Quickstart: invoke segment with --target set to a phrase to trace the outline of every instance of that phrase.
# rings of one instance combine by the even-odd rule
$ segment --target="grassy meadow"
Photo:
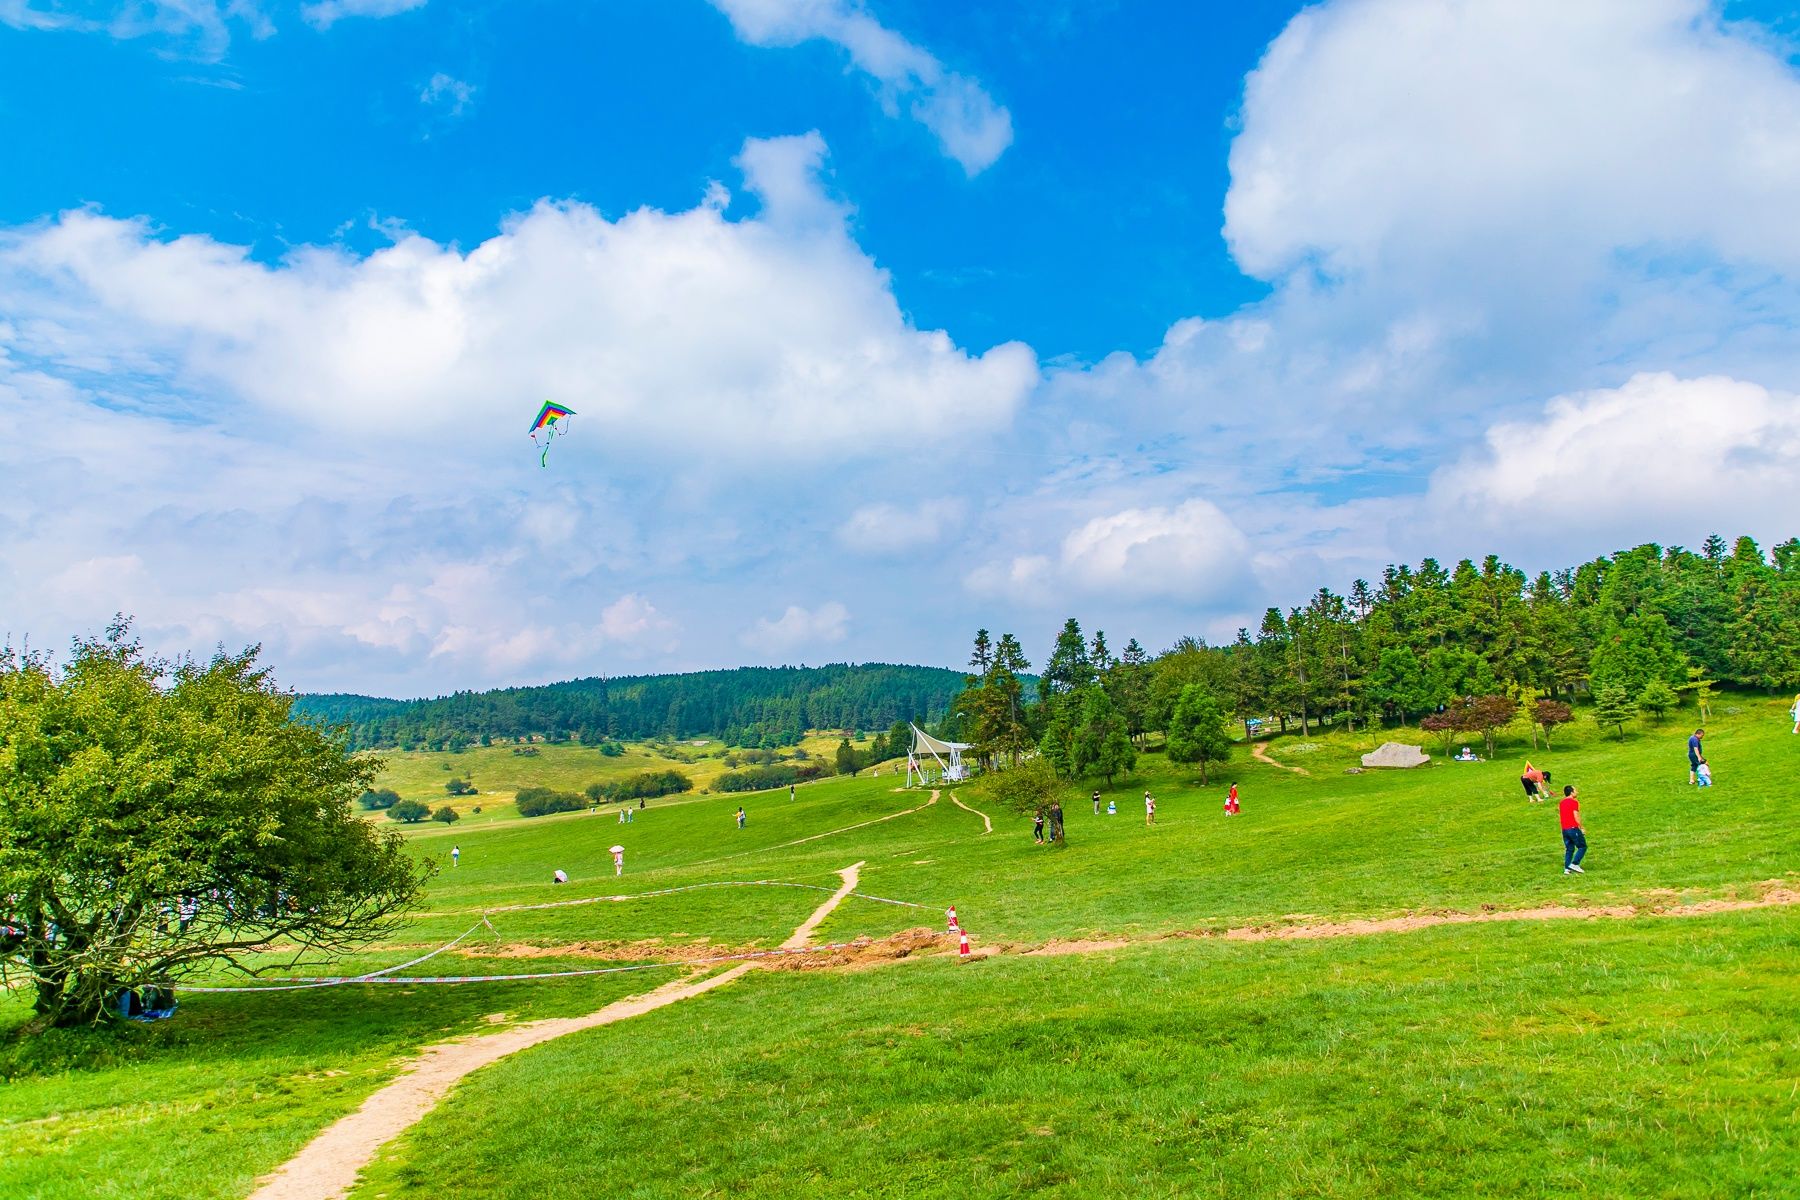
[[[939,954],[861,970],[761,971],[703,998],[526,1052],[472,1076],[375,1167],[360,1195],[1243,1195],[1780,1195],[1799,1167],[1800,987],[1800,910],[1787,907],[1662,919],[1483,923],[1332,940],[1243,942],[1195,935],[1407,914],[1615,905],[1676,908],[1800,883],[1799,748],[1776,700],[1733,699],[1707,724],[1716,788],[1687,787],[1683,717],[1614,740],[1585,723],[1559,733],[1554,751],[1507,739],[1493,761],[1347,775],[1360,753],[1405,731],[1274,738],[1268,753],[1307,775],[1252,760],[1245,746],[1206,788],[1155,752],[1103,793],[1119,815],[1093,816],[1086,782],[1069,787],[1067,845],[1035,846],[1027,819],[991,808],[976,784],[954,793],[995,823],[885,776],[835,779],[777,792],[655,799],[627,826],[611,811],[413,828],[408,847],[439,866],[423,909],[398,936],[340,965],[348,973],[416,958],[487,918],[494,927],[417,970],[467,975],[576,968],[762,949],[782,941],[859,859],[862,893],[919,903],[915,909],[851,897],[817,931],[822,941],[935,927],[953,902],[980,946],[1019,952],[1070,940],[1127,940],[1119,950],[1059,957],[1007,952],[965,966]],[[353,987],[258,995],[188,995],[176,1019],[156,1026],[0,1040],[0,1196],[238,1196],[430,1042],[520,1019],[588,1011],[673,976],[665,966],[640,973],[527,983]],[[384,783],[407,795],[461,774],[486,793],[671,765],[556,746],[530,759],[494,749],[392,756]],[[1586,876],[1564,877],[1554,805],[1526,805],[1517,778],[1526,757],[1580,788],[1591,848]],[[705,888],[614,900],[688,885],[759,881],[808,885]],[[1243,815],[1222,816],[1224,786],[1239,782]],[[1144,826],[1145,788],[1158,796],[1157,827]],[[626,873],[614,877],[608,846],[626,846]]]

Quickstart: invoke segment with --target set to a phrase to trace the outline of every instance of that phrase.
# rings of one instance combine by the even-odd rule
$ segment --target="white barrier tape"
[[[190,993],[231,993],[303,990],[357,984],[399,984],[418,985],[537,980],[601,975],[673,967],[692,967],[791,955],[828,952],[876,944],[872,942],[846,942],[820,946],[752,952],[743,954],[673,962],[656,962],[605,968],[479,976],[418,977],[370,974],[352,977],[303,977],[285,984],[226,987],[180,987],[180,991]],[[933,938],[951,936],[946,933],[937,933]]]

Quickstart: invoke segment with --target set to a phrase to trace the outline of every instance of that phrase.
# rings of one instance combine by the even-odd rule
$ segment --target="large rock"
[[[1415,745],[1396,742],[1386,742],[1376,750],[1361,757],[1362,764],[1366,767],[1385,767],[1408,768],[1428,763],[1431,757]]]

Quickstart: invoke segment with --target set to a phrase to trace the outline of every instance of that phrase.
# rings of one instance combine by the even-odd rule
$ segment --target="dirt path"
[[[1303,768],[1282,763],[1275,760],[1266,753],[1268,742],[1259,742],[1252,745],[1252,755],[1256,760],[1271,766],[1304,776],[1310,776],[1310,772]]]
[[[986,814],[963,803],[955,792],[951,792],[951,799],[953,804],[981,818],[984,824],[984,834],[991,834],[993,830],[991,820]]]
[[[457,1082],[472,1072],[515,1053],[568,1034],[629,1019],[728,984],[754,968],[745,962],[712,976],[671,981],[647,993],[622,999],[584,1016],[528,1022],[496,1033],[430,1046],[391,1083],[371,1094],[358,1109],[326,1128],[252,1193],[250,1200],[336,1200],[350,1192],[360,1172],[388,1142],[426,1115]],[[804,949],[815,929],[856,887],[862,861],[838,871],[843,884],[808,917],[782,945],[783,949]]]

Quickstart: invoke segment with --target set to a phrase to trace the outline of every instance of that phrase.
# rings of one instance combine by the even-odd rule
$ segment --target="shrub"
[[[434,821],[449,824],[459,821],[460,815],[450,805],[445,805],[438,808],[430,817]]]
[[[610,783],[597,783],[589,785],[585,792],[588,799],[596,803],[652,798],[691,791],[693,787],[692,780],[681,772],[671,769],[641,772]]]
[[[400,802],[399,794],[390,789],[373,789],[364,791],[359,798],[358,802],[361,807],[368,810],[379,810],[390,809]]]
[[[467,780],[459,778],[453,778],[445,783],[445,790],[449,796],[462,796],[476,794],[477,789]]]
[[[431,813],[429,807],[420,801],[412,800],[402,800],[387,809],[391,819],[407,823],[415,823],[425,820]]]
[[[516,798],[517,810],[522,817],[532,817],[562,812],[577,811],[587,806],[582,796],[545,787],[530,787],[520,791]]]

